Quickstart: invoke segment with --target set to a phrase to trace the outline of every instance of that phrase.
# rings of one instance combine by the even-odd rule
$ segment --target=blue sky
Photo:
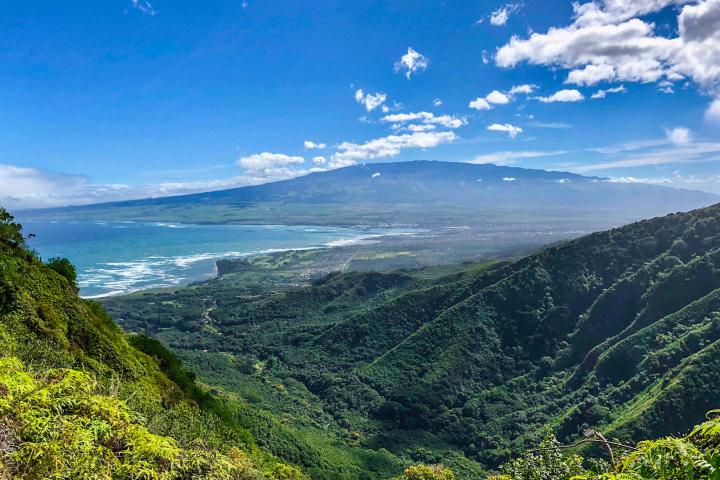
[[[606,0],[572,5],[570,1],[497,2],[463,1],[230,1],[111,0],[62,2],[3,2],[0,6],[0,203],[18,208],[184,193],[258,183],[356,163],[425,159],[486,162],[604,176],[619,182],[642,181],[720,193],[720,104],[717,85],[720,78],[720,0]]]

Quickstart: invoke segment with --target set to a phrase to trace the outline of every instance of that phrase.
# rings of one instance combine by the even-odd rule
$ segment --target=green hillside
[[[195,380],[195,375],[183,367],[178,358],[157,341],[144,336],[124,334],[98,303],[78,298],[72,265],[60,258],[44,262],[25,248],[20,226],[0,208],[0,479],[169,479],[301,480],[309,477],[292,463],[322,470],[343,479],[343,469],[360,469],[341,462],[323,464],[311,443],[277,419],[255,411],[235,396],[224,396]],[[387,462],[372,461],[386,471],[386,477],[401,473],[405,464],[387,453]],[[265,427],[264,442],[272,438],[274,454],[259,446],[248,425]],[[377,453],[368,456],[369,460],[381,457]]]
[[[236,271],[203,285],[106,300],[110,313],[126,326],[122,331],[98,303],[78,298],[72,266],[59,258],[44,262],[25,248],[19,226],[2,210],[0,221],[0,479],[235,479],[239,480],[358,479],[446,480],[492,478],[496,480],[713,479],[720,471],[720,422],[712,408],[720,404],[720,267],[720,205],[706,209],[645,221],[550,248],[522,260],[405,271],[332,274],[306,288],[283,286],[260,295],[240,288]],[[140,334],[141,330],[167,341],[188,366],[156,340]],[[578,442],[571,454],[559,449],[550,431],[563,443]],[[638,443],[642,438],[676,435]]]
[[[186,288],[108,299],[104,305],[128,330],[148,332],[168,343],[206,382],[227,393],[236,395],[316,438],[329,431],[347,445],[390,454],[405,461],[442,462],[455,468],[460,478],[473,479],[542,441],[549,426],[563,443],[580,439],[588,427],[630,443],[651,436],[680,434],[704,419],[705,413],[720,403],[720,216],[720,206],[643,221],[552,247],[517,261],[466,266],[446,275],[423,271],[333,274],[309,287],[281,289],[259,295],[238,287],[234,272],[208,283]]]

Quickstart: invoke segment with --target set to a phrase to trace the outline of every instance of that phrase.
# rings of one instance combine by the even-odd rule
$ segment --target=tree
[[[14,217],[4,208],[0,206],[0,241],[9,245],[12,247],[24,247],[25,243],[25,239],[22,234],[22,226],[18,223],[14,221]]]
[[[271,480],[309,480],[309,478],[298,469],[289,465],[283,464],[276,464],[267,477]]]
[[[433,465],[418,464],[407,468],[400,480],[455,480],[456,476],[452,470],[439,464]]]
[[[50,259],[46,262],[46,266],[58,273],[67,279],[70,284],[76,291],[78,290],[77,283],[77,275],[76,270],[72,263],[67,258],[61,257],[55,257]]]

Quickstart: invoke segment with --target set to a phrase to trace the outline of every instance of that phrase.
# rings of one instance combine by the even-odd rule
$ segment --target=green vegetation
[[[120,329],[98,303],[79,298],[66,268],[51,268],[26,249],[20,227],[7,215],[0,240],[0,478],[69,478],[331,480],[476,480],[545,480],[714,479],[720,471],[720,411],[709,411],[720,402],[720,250],[720,206],[646,221],[555,246],[521,260],[390,272],[333,273],[305,287],[278,284],[262,294],[243,287],[249,266],[226,264],[221,279],[187,288],[143,293],[104,301],[109,310],[132,335]]]
[[[67,258],[59,257],[55,257],[50,259],[46,262],[46,266],[55,271],[65,278],[74,289],[78,292],[77,281],[77,275],[75,267],[72,264]]]
[[[266,478],[306,478],[302,471],[260,448],[251,433],[243,426],[250,416],[242,402],[218,396],[196,382],[193,376],[173,354],[152,338],[125,335],[98,303],[78,298],[73,279],[74,270],[65,259],[54,259],[45,264],[25,247],[21,228],[8,213],[0,209],[0,454],[0,478],[184,479],[191,478],[248,480]]]
[[[639,480],[647,479],[660,480],[685,480],[716,479],[720,474],[720,411],[716,410],[709,412],[707,421],[693,428],[689,434],[680,438],[668,437],[650,441],[643,441],[634,446],[618,446],[605,443],[614,458],[613,447],[622,455],[613,463],[591,459],[585,459],[577,454],[562,454],[553,439],[547,439],[542,450],[513,460],[502,467],[501,474],[487,477],[487,480]]]
[[[138,478],[177,479],[191,478],[204,479],[253,480],[262,478],[246,454],[237,449],[231,449],[224,455],[215,450],[208,450],[199,443],[188,448],[180,448],[172,438],[152,434],[135,417],[124,402],[114,397],[96,394],[99,385],[86,373],[69,369],[51,369],[45,372],[42,378],[36,378],[16,357],[0,357],[0,386],[3,392],[0,398],[0,411],[3,448],[0,459],[0,476],[15,478],[56,478],[91,479]]]
[[[245,425],[258,438],[283,438],[262,445],[277,455],[285,451],[314,478],[334,478],[323,465],[343,466],[344,478],[384,478],[413,462],[450,466],[459,479],[476,479],[541,443],[549,427],[564,444],[579,440],[588,428],[625,443],[680,433],[701,421],[706,411],[720,406],[720,368],[720,232],[720,205],[711,208],[644,221],[555,246],[517,261],[390,272],[352,272],[331,274],[308,286],[276,285],[252,291],[246,289],[247,270],[236,270],[230,262],[220,279],[190,287],[105,299],[106,308],[130,331],[148,334],[165,342],[204,382],[226,395],[242,399],[257,416]],[[593,456],[603,453],[600,447],[582,444],[577,454]]]

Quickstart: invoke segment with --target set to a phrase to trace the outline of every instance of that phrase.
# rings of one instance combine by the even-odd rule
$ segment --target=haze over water
[[[123,294],[143,289],[181,285],[215,276],[215,261],[221,258],[231,258],[281,250],[319,248],[359,241],[389,232],[383,230],[357,229],[334,227],[265,225],[196,225],[161,223],[121,222],[93,222],[87,221],[66,222],[24,221],[25,232],[37,235],[28,242],[45,259],[56,256],[68,257],[77,268],[81,295],[88,297]]]

